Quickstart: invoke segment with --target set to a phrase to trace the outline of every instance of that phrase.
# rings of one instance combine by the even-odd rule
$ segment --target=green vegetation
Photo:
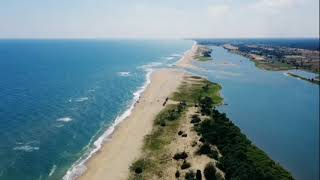
[[[148,162],[143,159],[139,159],[130,166],[130,170],[136,173],[137,174],[141,174],[148,165]]]
[[[213,163],[211,162],[209,163],[205,166],[204,173],[204,175],[206,179],[207,180],[214,180],[218,179],[216,177],[216,169]]]
[[[196,60],[204,62],[207,61],[213,60],[212,57],[198,56],[195,57]]]
[[[288,73],[288,75],[293,77],[298,78],[302,80],[303,80],[316,84],[320,85],[320,81],[316,79],[310,79],[297,75],[292,73]]]
[[[143,156],[131,165],[130,170],[132,172],[129,179],[136,179],[134,180],[143,179],[148,179],[155,175],[162,178],[162,170],[166,163],[172,159],[171,155],[166,153],[165,149],[168,144],[172,141],[174,136],[178,133],[179,121],[185,113],[185,104],[182,102],[178,104],[171,104],[166,106],[156,117],[154,121],[154,125],[153,129],[151,133],[145,137],[143,149]],[[143,171],[140,174],[135,171],[140,169]],[[179,158],[187,154],[181,153],[181,155]],[[162,125],[165,124],[165,126]]]
[[[180,153],[176,153],[173,157],[173,159],[177,160],[181,160],[182,159],[183,160],[187,158],[188,156],[186,152],[184,151]]]
[[[196,173],[196,180],[202,180],[202,177],[201,170],[197,170]]]
[[[182,171],[183,169],[187,169],[191,167],[191,164],[189,162],[185,161],[184,160],[182,165],[181,166]]]
[[[202,120],[197,116],[192,116],[194,128],[201,137],[199,141],[203,143],[198,150],[197,154],[205,154],[212,158],[218,160],[217,167],[223,171],[226,179],[232,179],[245,180],[249,179],[256,180],[278,180],[294,179],[289,172],[288,172],[279,165],[269,158],[267,154],[251,143],[251,142],[245,135],[241,133],[240,129],[229,120],[224,113],[220,113],[214,107],[222,103],[222,99],[219,95],[220,86],[198,77],[191,76],[179,87],[179,91],[174,94],[170,99],[180,103],[167,105],[157,116],[154,121],[154,126],[151,134],[147,135],[144,143],[142,157],[132,164],[130,168],[131,174],[129,179],[147,179],[156,178],[160,179],[164,178],[164,170],[172,159],[184,161],[176,172],[174,177],[181,177],[180,170],[192,168],[190,163],[186,161],[188,154],[185,152],[179,152],[174,155],[167,148],[177,134],[182,137],[188,136],[187,134],[179,130],[180,120],[185,117],[186,108],[193,106],[199,107],[202,114],[206,116],[206,120]],[[206,167],[203,172],[206,179],[223,179],[217,175],[217,170],[214,164],[210,163]],[[195,179],[195,172],[185,174],[185,179]],[[222,155],[220,156],[217,149],[212,145],[216,145]]]
[[[264,179],[273,180],[278,180],[293,179],[289,172],[284,169],[278,164],[268,157],[269,156],[257,147],[253,145],[249,139],[245,135],[241,133],[240,129],[235,125],[227,118],[225,114],[213,109],[209,115],[211,119],[204,120],[197,129],[200,134],[204,137],[205,141],[211,144],[215,144],[218,148],[222,154],[222,156],[219,160],[219,168],[226,173],[226,179],[238,179],[245,180],[249,179],[256,180],[266,180]]]
[[[217,151],[216,150],[211,148],[211,147],[208,143],[204,143],[204,144],[200,146],[199,150],[196,152],[201,155],[202,154],[204,154],[210,157],[211,158],[218,160],[219,155]]]
[[[274,63],[267,62],[261,61],[263,62],[253,60],[253,61],[255,64],[255,66],[261,69],[272,71],[277,71],[288,70],[295,69],[297,68],[289,64],[280,62],[278,61],[272,62]]]
[[[188,135],[178,129],[181,118],[185,117],[185,113],[188,106],[193,106],[196,101],[197,103],[197,97],[205,96],[209,96],[215,99],[215,104],[220,104],[222,100],[219,96],[219,91],[221,88],[218,84],[212,83],[199,77],[193,76],[188,78],[188,82],[184,82],[173,96],[171,99],[181,103],[175,104],[169,104],[155,117],[153,131],[145,137],[143,149],[143,155],[135,162],[131,165],[130,169],[131,173],[129,179],[149,179],[154,176],[159,178],[163,177],[163,170],[168,162],[172,161],[173,158],[184,159],[188,156],[186,152],[177,153],[174,157],[166,151],[166,146],[169,145],[177,134],[183,137]],[[181,168],[188,168],[192,165],[188,162],[184,161]],[[175,174],[176,178],[180,176],[180,173],[178,170]]]
[[[210,47],[204,46],[200,46],[196,47],[198,48],[196,53],[195,60],[202,61],[208,61],[213,60],[211,56],[212,49],[208,48]]]
[[[196,105],[201,98],[204,97],[210,97],[213,101],[213,105],[218,105],[222,103],[222,99],[220,96],[219,92],[221,88],[220,84],[213,83],[205,79],[199,79],[192,76],[188,79],[192,82],[191,83],[185,82],[179,87],[178,92],[174,92],[172,99],[176,101],[184,101],[189,105]]]
[[[172,138],[176,133],[179,123],[176,121],[183,115],[184,111],[181,111],[179,107],[181,105],[174,105],[170,104],[172,105],[167,105],[167,107],[156,116],[154,128],[151,134],[147,135],[145,138],[145,142],[144,149],[148,151],[158,151],[162,149],[162,147],[170,143],[172,139]],[[162,123],[163,123],[167,124],[163,128]]]

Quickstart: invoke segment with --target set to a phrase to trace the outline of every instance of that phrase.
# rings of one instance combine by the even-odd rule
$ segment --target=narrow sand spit
[[[144,136],[150,133],[152,129],[154,119],[159,112],[164,108],[163,103],[167,97],[177,90],[178,87],[182,82],[186,75],[186,73],[172,69],[161,69],[152,73],[151,78],[151,82],[141,96],[138,103],[135,104],[132,114],[121,123],[119,125],[108,142],[104,144],[100,150],[86,163],[87,169],[85,173],[77,179],[84,180],[99,180],[103,179],[112,180],[122,180],[127,178],[129,174],[129,168],[136,158],[140,156],[143,143]],[[179,62],[177,63],[177,67],[184,68],[197,68],[190,63],[194,58],[198,46],[195,43],[190,50],[186,52]]]
[[[119,180],[126,179],[129,173],[129,168],[131,164],[141,153],[141,149],[143,142],[144,136],[151,132],[153,125],[153,121],[156,115],[164,108],[163,103],[168,96],[175,91],[182,81],[185,73],[175,70],[162,69],[152,73],[151,78],[151,82],[142,95],[138,103],[136,104],[132,114],[121,123],[112,136],[110,141],[103,145],[99,152],[92,157],[86,164],[88,170],[78,179],[89,180],[99,180],[103,179],[112,180]]]
[[[192,64],[192,59],[193,61],[198,48],[198,45],[196,44],[194,44],[190,50],[186,51],[184,55],[179,61],[177,64],[178,67],[185,68],[193,69],[197,69],[199,68],[193,65]]]

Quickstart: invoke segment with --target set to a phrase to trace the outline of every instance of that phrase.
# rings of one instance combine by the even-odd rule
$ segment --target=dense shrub
[[[197,170],[196,173],[196,180],[202,180],[202,177],[201,170]]]
[[[199,100],[200,110],[201,108],[201,113],[204,115],[210,115],[211,111],[213,107],[213,102],[212,98],[211,98],[207,96],[203,97],[202,96]]]
[[[166,124],[165,120],[162,120],[160,123],[160,124],[162,127],[166,126]]]
[[[216,175],[216,169],[213,163],[209,162],[211,163],[208,163],[205,167],[204,171],[204,175],[206,179],[207,180],[215,180],[217,179],[215,173]]]
[[[192,170],[188,170],[190,171],[186,172],[185,177],[186,180],[194,180],[195,178],[195,174]]]
[[[178,169],[175,174],[175,177],[178,178],[180,177],[180,173]]]
[[[205,142],[205,139],[202,137],[198,140],[203,143]]]
[[[191,167],[191,164],[188,162],[186,161],[185,160],[181,166],[181,169],[186,169]]]
[[[156,118],[155,122],[156,124],[161,126],[165,126],[167,125],[167,121],[174,121],[180,118],[181,115],[183,110],[185,109],[185,106],[180,104],[178,105],[168,105],[166,110],[159,113]]]
[[[210,157],[211,158],[218,159],[218,151],[217,153],[216,149],[211,148],[210,144],[206,143],[205,143],[201,146],[200,147],[197,152],[199,154],[204,154]]]
[[[196,114],[192,116],[190,123],[191,123],[195,124],[200,122],[201,120],[198,115],[196,115]]]
[[[142,173],[142,168],[141,167],[137,167],[135,170],[135,173],[138,174]]]
[[[241,133],[240,129],[236,126],[227,118],[225,114],[213,109],[211,113],[211,118],[206,120],[202,121],[200,125],[197,129],[200,133],[207,143],[214,144],[218,147],[223,156],[218,160],[220,161],[219,168],[225,172],[226,179],[234,179],[245,180],[250,179],[254,180],[277,179],[293,179],[290,173],[283,169],[280,165],[275,163],[272,159],[269,158],[267,154],[252,144],[250,140],[243,134]],[[207,150],[204,147],[203,150]]]
[[[196,141],[192,141],[191,146],[194,147],[198,144],[197,143]]]
[[[187,158],[188,156],[186,152],[184,151],[185,152],[177,153],[173,156],[173,159],[178,160],[184,159],[183,160]]]
[[[145,167],[147,162],[143,159],[140,159],[136,161],[130,166],[130,170],[136,173],[137,174],[141,174],[143,172],[144,168]]]

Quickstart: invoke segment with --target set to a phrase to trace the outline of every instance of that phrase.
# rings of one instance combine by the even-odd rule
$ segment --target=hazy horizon
[[[215,38],[319,38],[319,0],[246,0],[242,1],[230,0],[225,1],[219,0],[205,0],[201,2],[170,0],[166,0],[159,2],[151,2],[144,0],[137,2],[126,0],[117,1],[117,2],[97,0],[88,1],[84,0],[76,0],[64,1],[60,0],[52,1],[31,0],[22,2],[17,0],[0,2],[0,39],[7,39],[115,39],[139,39],[144,38],[148,39]]]

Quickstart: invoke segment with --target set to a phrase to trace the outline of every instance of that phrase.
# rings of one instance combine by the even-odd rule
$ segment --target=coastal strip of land
[[[186,51],[183,57],[178,61],[177,66],[181,68],[196,69],[200,69],[192,64],[193,59],[194,60],[201,61],[207,61],[212,60],[211,54],[212,50],[209,48],[208,47],[196,44],[194,44],[190,50]]]
[[[157,114],[165,107],[164,103],[167,97],[177,89],[185,75],[183,72],[174,70],[162,69],[163,70],[158,70],[152,73],[151,78],[151,82],[141,96],[139,100],[136,104],[131,115],[122,122],[119,125],[108,142],[104,144],[100,151],[93,156],[86,164],[88,170],[78,179],[85,180],[93,180],[108,179],[113,180],[126,179],[129,173],[129,167],[134,160],[141,154],[141,150],[143,143],[144,136],[151,132],[153,125],[153,121]]]
[[[129,166],[133,163],[136,158],[140,156],[145,136],[151,132],[156,115],[164,108],[172,102],[170,101],[167,102],[169,96],[177,90],[186,75],[186,73],[177,70],[161,69],[162,70],[157,70],[151,74],[150,83],[136,104],[131,115],[119,124],[117,128],[108,141],[104,143],[101,149],[91,158],[86,163],[87,170],[78,179],[82,180],[107,179],[126,179],[129,174]],[[198,56],[199,48],[197,44],[194,44],[191,49],[187,51],[177,64],[177,67],[184,68],[197,68],[191,63],[195,56]]]
[[[261,150],[252,144],[250,140],[227,118],[225,114],[214,109],[224,101],[219,94],[221,86],[206,79],[183,72],[176,69],[160,69],[152,73],[150,83],[136,104],[131,115],[120,124],[110,138],[103,146],[86,164],[87,170],[79,179],[89,180],[108,179],[116,180],[129,179],[133,180],[168,179],[252,179],[293,179],[290,174]],[[177,64],[178,67],[193,68],[192,62],[197,56],[206,57],[202,50],[209,51],[195,44]]]
[[[320,83],[319,79],[311,78],[306,78],[302,76],[292,73],[288,72],[287,74],[292,77],[300,79],[305,81],[319,85],[320,85]]]
[[[203,78],[195,76],[188,75],[184,77],[183,82],[175,92],[169,98],[173,103],[168,106],[160,112],[154,120],[152,132],[145,137],[141,155],[130,167],[131,172],[129,178],[131,180],[183,179],[192,180],[200,180],[204,179],[208,180],[241,179],[245,180],[250,179],[256,180],[269,179],[276,179],[289,180],[293,179],[290,173],[273,160],[264,152],[253,144],[230,119],[227,118],[226,114],[220,112],[214,108],[221,104],[223,99],[220,96],[221,85],[209,81]]]

